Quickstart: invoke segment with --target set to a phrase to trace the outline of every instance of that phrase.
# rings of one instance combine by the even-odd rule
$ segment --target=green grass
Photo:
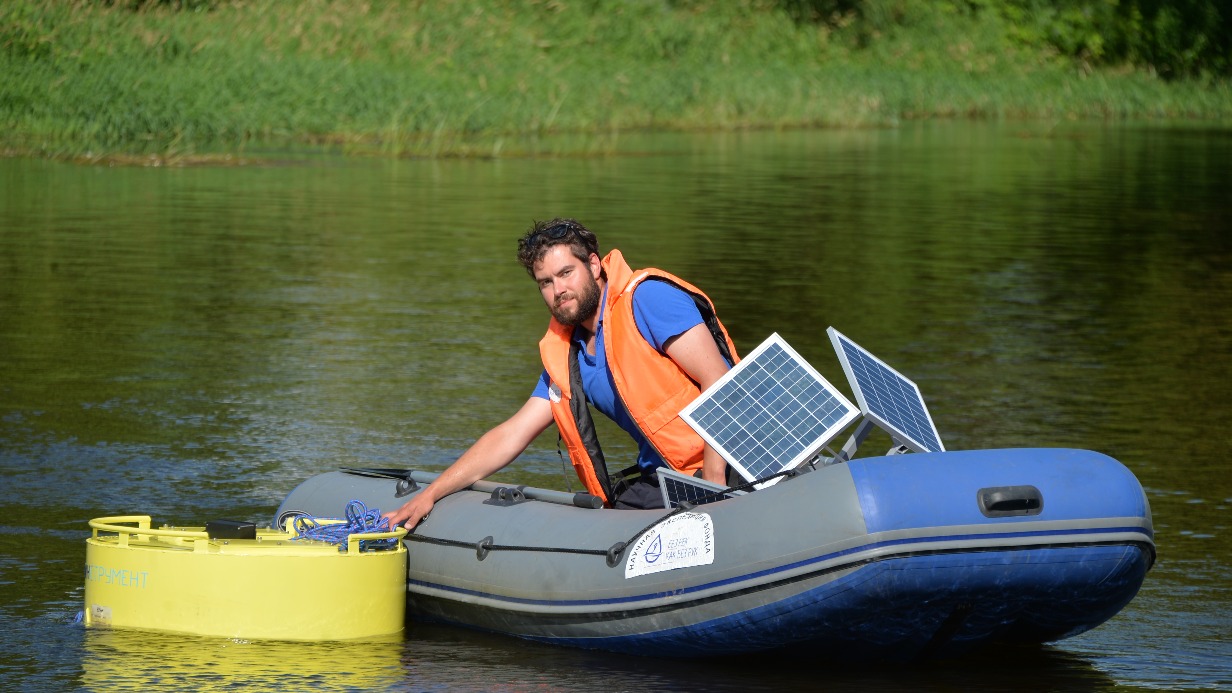
[[[215,2],[191,11],[153,4],[137,8],[88,2],[13,0],[0,5],[0,122],[4,127],[3,145],[11,152],[77,158],[184,160],[250,151],[255,143],[328,144],[347,152],[410,156],[493,156],[543,152],[550,135],[571,133],[569,149],[601,151],[626,131],[823,127],[883,127],[911,118],[1116,119],[1228,118],[1232,113],[1232,85],[1225,79],[1164,82],[1145,70],[1092,68],[1042,48],[1013,43],[997,18],[933,10],[907,1],[915,15],[882,33],[830,24],[796,23],[775,4],[756,0],[675,3],[664,0],[589,1],[569,0],[394,2]]]

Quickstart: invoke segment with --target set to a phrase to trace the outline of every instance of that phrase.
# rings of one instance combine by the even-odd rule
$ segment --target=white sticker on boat
[[[650,529],[641,536],[630,551],[625,566],[625,579],[638,576],[687,567],[712,564],[714,557],[714,533],[712,519],[708,514],[687,512],[672,516]]]

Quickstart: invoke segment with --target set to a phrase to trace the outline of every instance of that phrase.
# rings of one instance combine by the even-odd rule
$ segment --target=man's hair
[[[519,239],[518,250],[518,259],[530,276],[534,278],[534,264],[542,260],[549,248],[559,245],[569,245],[573,255],[584,262],[588,261],[591,254],[600,254],[596,235],[575,219],[567,218],[555,218],[549,221],[535,221],[530,229]]]

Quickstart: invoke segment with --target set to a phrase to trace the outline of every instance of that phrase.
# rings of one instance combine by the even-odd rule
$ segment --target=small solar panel
[[[777,333],[772,335],[681,412],[681,417],[749,481],[761,479],[784,470],[794,468],[814,455],[859,416],[858,409],[805,361],[777,334]],[[777,482],[780,477],[767,481],[764,486]]]
[[[916,452],[939,452],[945,450],[919,390],[915,383],[832,327],[827,330],[864,416],[889,433],[898,443],[906,445]]]
[[[737,491],[722,493],[727,487],[679,472],[673,469],[664,467],[657,470],[665,507],[670,510],[678,507],[682,501],[695,505],[707,504],[745,494],[743,491]]]

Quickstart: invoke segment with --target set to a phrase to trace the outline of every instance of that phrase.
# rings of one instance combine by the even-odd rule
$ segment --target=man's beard
[[[576,295],[576,309],[572,314],[566,313],[557,305],[550,306],[550,311],[555,319],[566,326],[575,327],[587,321],[597,312],[601,297],[597,281],[592,278],[590,282],[582,288],[581,292]]]

